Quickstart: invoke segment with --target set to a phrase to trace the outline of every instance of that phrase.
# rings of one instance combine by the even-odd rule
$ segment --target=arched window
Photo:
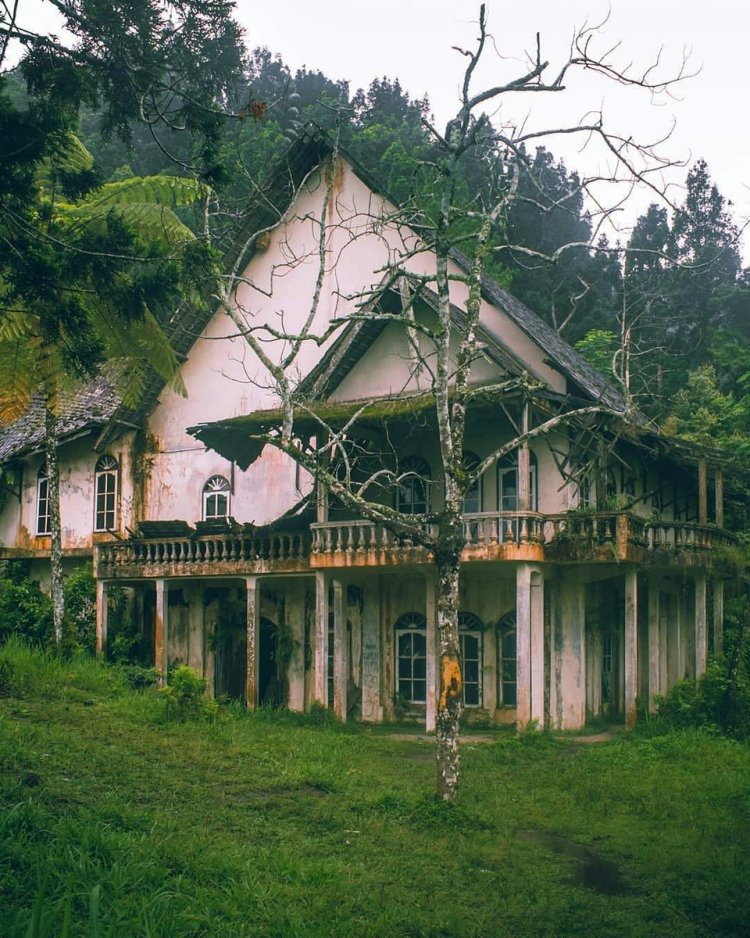
[[[223,476],[215,475],[208,479],[203,488],[203,521],[225,518],[229,517],[230,493],[230,484]]]
[[[404,702],[422,704],[426,702],[427,685],[426,676],[426,619],[422,614],[413,612],[402,615],[394,625],[396,647],[397,681],[397,693]]]
[[[458,618],[462,679],[462,699],[465,707],[480,707],[482,703],[482,643],[483,623],[475,614],[460,611]]]
[[[37,534],[44,535],[51,533],[50,518],[49,485],[45,462],[43,462],[39,469],[37,480]]]
[[[119,467],[116,459],[110,455],[103,455],[98,460],[95,467],[95,532],[110,531],[116,528],[116,516]]]
[[[517,663],[516,640],[516,616],[515,611],[503,616],[498,625],[498,707],[515,707],[517,702]]]
[[[482,511],[482,476],[476,478],[474,482],[466,491],[464,496],[463,513],[465,514],[478,513]],[[464,451],[462,460],[464,470],[468,472],[474,472],[480,463],[479,457],[474,453],[470,451]]]
[[[400,511],[406,514],[426,514],[429,504],[429,485],[431,474],[429,464],[420,456],[414,455],[408,457],[401,461],[399,468],[400,479],[398,493],[398,506]]]
[[[517,452],[509,455],[498,463],[498,511],[504,511],[513,512],[518,510],[518,456]],[[529,506],[531,511],[536,511],[538,502],[537,493],[537,462],[535,454],[531,452],[530,457],[529,488]]]

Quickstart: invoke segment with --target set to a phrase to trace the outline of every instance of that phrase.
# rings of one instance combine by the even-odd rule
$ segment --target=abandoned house
[[[161,673],[184,661],[206,677],[211,693],[299,710],[330,705],[339,718],[378,722],[407,717],[434,729],[436,702],[435,585],[430,553],[384,526],[358,518],[312,482],[310,475],[274,447],[258,448],[251,437],[278,405],[269,376],[226,307],[207,315],[181,309],[170,328],[187,397],[154,379],[137,408],[124,406],[117,381],[105,374],[68,398],[59,422],[62,527],[65,569],[92,559],[97,585],[97,644],[105,655],[117,617],[134,617],[143,646]],[[467,417],[466,461],[474,465],[551,409],[601,403],[614,415],[570,423],[524,443],[483,473],[465,497],[460,618],[464,719],[576,730],[593,714],[629,720],[679,679],[704,672],[709,648],[721,647],[723,585],[716,559],[724,545],[722,469],[708,458],[664,440],[639,417],[624,421],[622,396],[536,315],[487,278],[483,283],[479,352],[472,366],[472,382],[491,387],[504,377],[527,376],[534,386],[531,396],[477,395]],[[363,171],[315,135],[300,138],[239,231],[222,248],[236,279],[231,301],[243,322],[291,335],[312,309],[318,332],[341,319],[325,343],[307,342],[293,363],[310,401],[350,425],[362,453],[395,460],[404,480],[375,496],[405,513],[424,514],[441,502],[439,452],[425,376],[399,317],[350,316],[357,309],[400,310],[404,292],[383,283],[383,269],[403,257],[403,282],[430,269],[430,254],[403,248],[416,238]],[[49,580],[50,530],[41,409],[0,432],[0,455],[11,489],[0,511],[2,558],[28,558],[35,578]],[[424,288],[411,308],[416,319],[433,317],[435,296]],[[466,285],[451,282],[457,325],[466,299]]]

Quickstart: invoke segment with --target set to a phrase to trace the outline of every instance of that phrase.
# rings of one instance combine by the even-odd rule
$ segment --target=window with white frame
[[[95,465],[95,519],[94,528],[95,532],[101,532],[115,530],[117,518],[117,498],[119,467],[116,459],[109,454],[101,456]]]
[[[49,484],[45,463],[43,462],[39,470],[37,480],[37,535],[51,534],[50,513]]]
[[[498,463],[498,511],[514,512],[518,510],[518,453],[513,453]],[[531,511],[536,511],[538,502],[537,493],[537,463],[536,456],[531,452],[530,457],[529,484],[529,506]]]
[[[426,620],[423,614],[411,612],[401,616],[394,625],[396,649],[397,693],[403,702],[422,704],[426,702],[427,685],[426,676]]]
[[[513,611],[502,618],[498,626],[498,707],[515,707],[517,702],[517,662],[516,639],[516,615]]]
[[[465,707],[480,707],[482,703],[482,645],[483,623],[475,614],[460,611],[458,619],[462,680],[462,700]]]
[[[421,456],[413,455],[402,460],[399,467],[398,509],[405,514],[425,514],[429,506],[429,484],[431,476],[430,466]]]
[[[230,497],[230,485],[225,477],[218,475],[213,475],[205,484],[203,490],[203,520],[212,520],[225,518],[229,517]]]

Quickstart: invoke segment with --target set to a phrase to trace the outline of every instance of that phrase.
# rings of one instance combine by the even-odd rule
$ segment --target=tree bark
[[[452,802],[457,798],[460,772],[459,738],[462,703],[462,681],[458,624],[460,551],[436,558],[437,576],[437,616],[440,674],[436,726],[437,776],[437,794],[439,799]]]
[[[62,544],[60,506],[60,488],[57,446],[56,392],[48,383],[45,396],[45,447],[48,505],[51,541],[51,557],[50,561],[51,579],[51,595],[53,606],[53,624],[55,645],[58,649],[62,647],[64,615],[64,602],[62,560]]]

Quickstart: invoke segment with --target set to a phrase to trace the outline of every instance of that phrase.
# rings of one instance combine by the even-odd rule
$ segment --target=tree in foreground
[[[281,449],[311,474],[321,493],[362,518],[384,526],[402,543],[425,549],[434,566],[439,667],[436,720],[438,796],[450,802],[457,796],[460,775],[459,738],[462,681],[459,633],[459,578],[466,531],[462,512],[482,473],[518,450],[518,508],[529,509],[529,440],[610,413],[626,418],[626,401],[601,385],[601,398],[579,406],[569,400],[546,404],[538,382],[512,372],[479,385],[474,367],[483,351],[482,305],[487,283],[484,270],[490,259],[535,252],[513,241],[506,224],[509,207],[543,183],[533,173],[541,165],[527,154],[528,148],[560,133],[576,133],[603,148],[612,165],[608,172],[578,179],[582,193],[596,193],[596,206],[604,205],[601,191],[623,180],[629,187],[666,162],[631,138],[607,132],[600,114],[580,126],[532,131],[504,116],[508,97],[561,94],[572,71],[578,70],[658,94],[672,82],[655,80],[652,69],[633,77],[592,52],[597,32],[585,29],[576,38],[568,58],[551,78],[539,44],[527,70],[486,90],[474,91],[475,72],[491,39],[482,5],[476,46],[459,52],[467,59],[459,110],[442,133],[430,126],[439,158],[421,166],[414,185],[415,198],[397,207],[384,199],[364,222],[361,210],[340,203],[337,143],[332,143],[323,172],[324,189],[320,211],[306,217],[317,234],[304,257],[290,243],[288,266],[318,266],[311,299],[306,309],[280,309],[274,322],[259,322],[252,309],[253,290],[268,289],[242,277],[239,267],[226,280],[220,302],[253,352],[263,375],[254,379],[277,398],[278,408],[237,420],[252,439],[248,445],[258,455],[265,444]],[[396,393],[346,406],[323,403],[310,376],[300,382],[312,346],[323,347],[344,328],[374,323],[399,326],[408,349],[411,394]],[[481,460],[468,459],[464,449],[467,416],[475,405],[490,398],[516,418],[513,438]],[[440,464],[436,479],[426,479],[418,465],[402,466],[388,430],[399,418],[431,425],[439,441]],[[367,233],[376,234],[383,248],[378,287],[358,293],[342,293],[346,245]],[[460,183],[462,161],[479,160],[489,168],[480,187],[470,193]],[[385,428],[375,448],[364,428],[375,418]],[[425,493],[435,482],[443,493],[442,507],[433,510]],[[326,310],[331,295],[341,311],[331,319]],[[383,495],[400,492],[395,509]],[[194,432],[210,444],[210,427]],[[491,106],[497,115],[494,125],[482,110]],[[254,230],[246,249],[263,236]],[[604,208],[591,236],[598,237]]]

